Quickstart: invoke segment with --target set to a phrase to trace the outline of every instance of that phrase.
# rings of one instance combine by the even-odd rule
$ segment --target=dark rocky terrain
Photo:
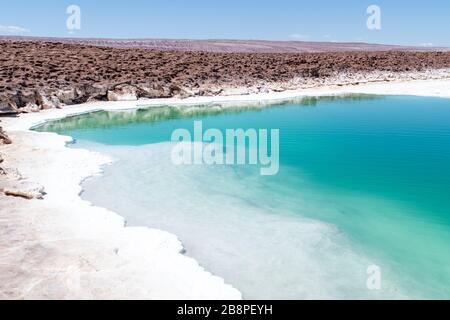
[[[329,79],[349,78],[352,83],[364,80],[367,75],[380,74],[377,79],[383,80],[387,75],[405,72],[419,72],[429,70],[450,69],[450,52],[434,51],[354,51],[290,53],[237,53],[194,51],[182,51],[147,49],[130,49],[80,44],[37,41],[18,41],[6,40],[0,42],[0,113],[34,112],[43,109],[95,100],[134,100],[138,98],[184,97],[196,95],[212,95],[223,94],[226,88],[252,88],[258,92],[279,91],[307,86],[326,84]],[[283,85],[295,79],[295,84]]]

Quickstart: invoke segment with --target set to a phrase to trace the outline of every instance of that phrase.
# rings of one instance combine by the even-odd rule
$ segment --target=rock
[[[23,112],[36,112],[40,110],[40,95],[36,91],[32,90],[18,90],[16,91],[10,91],[0,96],[0,114],[17,114]]]
[[[180,87],[179,85],[175,84],[171,84],[169,87],[169,95],[173,97],[178,97],[183,98],[188,96],[187,92]]]
[[[11,186],[7,186],[3,188],[3,193],[7,196],[18,197],[30,200],[35,199],[43,199],[45,194],[44,187],[33,183],[21,182],[15,184]]]
[[[108,91],[107,96],[108,101],[137,101],[138,99],[138,89],[134,86],[133,86],[126,84],[122,84],[124,85],[119,85],[117,86],[113,89]]]
[[[12,143],[12,142],[9,138],[7,134],[5,133],[1,127],[0,128],[0,144],[7,144],[7,145]]]
[[[6,175],[6,174],[5,170],[1,167],[0,168],[0,175]],[[3,156],[2,158],[2,154],[0,154],[0,163],[1,165],[4,161]]]
[[[107,98],[108,90],[108,86],[107,85],[95,84],[92,85],[88,84],[84,84],[82,85],[77,87],[76,90],[77,100],[76,98],[76,103],[83,103],[89,101],[99,101],[106,100]]]
[[[139,87],[141,95],[141,97],[148,98],[166,98],[171,97],[170,92],[168,88],[165,89],[161,84],[157,83],[153,83],[151,84],[140,84]]]
[[[52,94],[51,92],[41,91],[37,93],[37,104],[44,110],[56,108],[61,108],[61,102],[57,96],[56,95],[57,93]]]
[[[72,89],[62,90],[57,91],[55,95],[61,103],[66,104],[68,105],[73,104],[76,99],[76,91],[73,87]]]
[[[287,90],[282,86],[279,84],[274,84],[271,86],[271,90],[275,92],[283,92]]]
[[[6,174],[5,170],[1,167],[0,168],[0,175],[6,175]],[[2,158],[2,154],[0,154],[0,163],[1,165],[4,161],[3,156]]]
[[[37,102],[37,93],[33,90],[17,90],[17,91],[13,93],[10,97],[10,101],[17,106],[18,109],[24,108],[27,104],[32,103],[36,104]]]
[[[204,86],[206,87],[200,88],[198,94],[201,96],[213,96],[222,95],[220,94],[224,91],[222,88],[209,86]]]
[[[45,110],[56,108],[60,105],[55,105],[55,103],[51,98],[43,97],[41,107],[42,105],[42,109]]]
[[[18,114],[19,112],[19,110],[16,105],[9,101],[5,99],[4,101],[2,96],[1,98],[0,96],[0,115],[13,114]]]
[[[244,95],[248,95],[249,93],[249,89],[246,87],[237,87],[233,88],[225,88],[220,94],[220,95],[225,96]]]
[[[21,109],[22,112],[27,113],[39,112],[41,109],[41,107],[34,103],[28,103],[25,107]]]
[[[51,109],[56,107],[53,103],[51,99],[52,98],[49,98],[45,92],[38,92],[37,97],[38,104],[40,105],[43,110]]]
[[[2,169],[4,175],[7,175],[10,180],[14,180],[18,181],[23,179],[23,178],[19,171],[15,168],[10,167],[3,165]]]
[[[51,96],[50,98],[50,102],[54,109],[55,108],[61,109],[62,107],[61,101],[60,101],[58,97],[55,96]]]
[[[270,93],[270,89],[266,86],[262,86],[258,88],[260,94],[261,93],[266,94]]]

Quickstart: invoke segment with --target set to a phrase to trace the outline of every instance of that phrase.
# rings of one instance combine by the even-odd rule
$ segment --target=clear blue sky
[[[37,0],[0,0],[0,34],[14,34],[34,36],[136,38],[216,38],[327,41],[359,41],[392,44],[450,46],[450,1],[444,0],[415,1],[399,0],[313,0],[309,1],[299,0],[152,0]],[[66,7],[71,4],[76,4],[81,8],[82,16],[81,30],[70,35],[66,27]],[[371,3],[381,7],[382,19],[382,31],[369,31],[366,26],[367,15],[366,10]]]

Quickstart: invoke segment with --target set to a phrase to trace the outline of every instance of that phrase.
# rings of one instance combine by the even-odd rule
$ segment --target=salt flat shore
[[[304,97],[355,94],[410,95],[450,98],[450,79],[384,82],[316,88],[270,93],[224,96],[156,99],[150,100],[107,102],[96,102],[67,106],[62,109],[52,109],[2,119],[2,126],[14,143],[0,147],[0,152],[5,161],[0,165],[7,175],[0,175],[0,291],[0,299],[242,299],[240,292],[226,284],[224,280],[207,272],[195,260],[183,255],[183,246],[176,236],[160,230],[126,226],[125,220],[113,212],[92,205],[79,197],[82,181],[90,176],[100,174],[102,166],[110,163],[110,159],[100,154],[85,150],[69,148],[65,145],[72,139],[51,133],[40,133],[29,130],[34,126],[47,121],[99,110],[119,110],[166,105],[185,106],[202,104],[220,107],[254,104],[266,105],[271,102],[284,101]],[[34,198],[28,201],[24,196]]]

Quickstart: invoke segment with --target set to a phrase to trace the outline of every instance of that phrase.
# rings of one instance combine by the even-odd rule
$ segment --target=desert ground
[[[404,80],[413,77],[429,78],[432,71],[435,77],[446,77],[450,64],[450,52],[443,50],[415,50],[407,47],[352,44],[281,42],[241,42],[197,41],[129,40],[80,40],[24,39],[4,39],[0,43],[0,113],[9,114],[28,112],[97,100],[103,101],[132,100],[140,98],[157,98],[222,95],[291,90],[324,85],[355,83],[375,81],[387,81],[399,76]]]

